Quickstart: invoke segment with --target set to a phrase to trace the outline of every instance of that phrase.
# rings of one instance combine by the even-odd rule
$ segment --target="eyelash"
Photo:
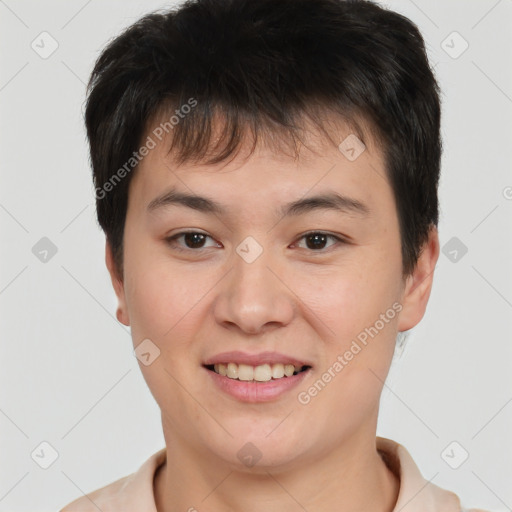
[[[213,240],[214,239],[205,233],[197,231],[182,231],[165,239],[168,244],[174,249],[181,252],[199,252],[212,247],[201,247],[196,249],[185,247],[181,247],[176,245],[176,240],[185,235],[190,234],[198,234],[203,235]],[[320,235],[325,236],[334,240],[338,243],[347,244],[348,242],[344,239],[340,237],[326,232],[320,231],[310,231],[305,233],[297,239],[300,240],[312,235]],[[315,253],[325,253],[329,248],[333,247],[334,244],[329,247],[317,250],[309,249],[305,248],[310,252]]]

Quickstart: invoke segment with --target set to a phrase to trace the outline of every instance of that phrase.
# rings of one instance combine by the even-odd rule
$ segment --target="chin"
[[[303,436],[288,432],[283,424],[276,428],[279,423],[274,420],[261,422],[253,419],[250,426],[244,421],[224,425],[233,436],[232,438],[220,430],[212,435],[205,433],[204,440],[214,457],[222,459],[232,470],[250,473],[260,473],[264,474],[268,471],[277,469],[284,470],[296,463],[297,459],[303,456],[307,441]]]

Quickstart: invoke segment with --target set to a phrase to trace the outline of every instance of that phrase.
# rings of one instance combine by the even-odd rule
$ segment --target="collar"
[[[393,512],[461,512],[460,500],[454,493],[444,490],[425,479],[406,448],[392,440],[376,437],[377,450],[390,470],[396,475],[400,482],[399,494]]]
[[[442,489],[428,481],[423,477],[406,448],[392,440],[376,437],[376,443],[377,449],[382,458],[391,471],[396,475],[400,482],[399,496],[392,512],[462,512],[459,498],[453,493]],[[137,471],[87,495],[79,498],[64,508],[59,512],[96,512],[98,508],[105,512],[117,512],[121,509],[125,512],[157,512],[154,494],[153,482],[156,471],[166,461],[166,448],[162,448],[147,459]]]

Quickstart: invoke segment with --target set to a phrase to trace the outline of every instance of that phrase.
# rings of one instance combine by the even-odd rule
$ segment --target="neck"
[[[199,511],[206,508],[213,512],[261,512],[280,512],[284,510],[354,512],[365,511],[392,512],[398,496],[399,481],[387,467],[376,450],[374,433],[371,439],[360,431],[334,450],[312,459],[298,463],[294,469],[279,471],[276,467],[254,473],[234,470],[221,460],[199,454],[182,443],[167,445],[167,460],[154,477],[155,499],[158,512]]]

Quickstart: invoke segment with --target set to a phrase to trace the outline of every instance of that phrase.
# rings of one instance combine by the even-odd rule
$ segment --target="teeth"
[[[288,364],[284,366],[284,372],[287,377],[288,377],[292,376],[295,370],[294,365]]]
[[[283,378],[284,376],[291,377],[294,373],[302,370],[303,366],[295,366],[292,364],[288,364],[284,365],[280,363],[274,364],[265,364],[254,367],[250,365],[232,363],[224,364],[220,363],[214,365],[214,372],[232,379],[237,379],[243,381],[248,381],[267,382],[273,379]]]
[[[241,365],[238,365],[238,379],[244,381],[249,381],[253,380],[254,376],[254,368],[251,366],[243,364],[239,364]]]
[[[238,365],[237,365],[233,363],[229,363],[227,366],[227,371],[226,376],[233,379],[238,379]]]
[[[274,364],[276,365],[272,365],[272,376],[275,380],[276,379],[284,377],[285,374],[284,369],[284,365],[282,364]]]
[[[254,368],[254,380],[261,382],[263,382],[270,381],[272,377],[272,370],[270,365],[268,364],[263,364],[265,365],[261,365]]]

